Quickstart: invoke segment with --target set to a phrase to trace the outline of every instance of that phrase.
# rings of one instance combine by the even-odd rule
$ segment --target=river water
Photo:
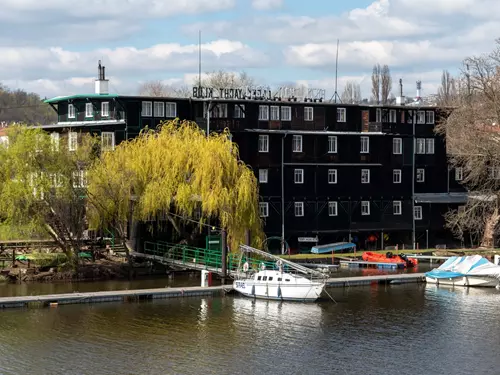
[[[230,295],[224,297],[175,299],[138,303],[114,303],[61,306],[54,309],[0,310],[0,374],[65,374],[143,375],[170,374],[415,374],[500,374],[500,291],[494,289],[448,288],[418,284],[386,286],[379,285],[329,290],[336,302],[327,300],[311,304],[253,300]]]

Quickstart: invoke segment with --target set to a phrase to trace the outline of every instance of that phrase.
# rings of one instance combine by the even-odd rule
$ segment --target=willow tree
[[[57,136],[52,136],[40,129],[17,125],[8,128],[8,142],[0,147],[0,219],[3,229],[14,233],[18,232],[18,228],[29,228],[33,234],[47,236],[55,241],[69,259],[74,260],[81,247],[81,239],[86,228],[85,215],[85,167],[90,164],[96,155],[93,151],[96,140],[90,136],[78,136],[71,150]]]
[[[191,220],[197,211],[201,216],[198,222],[200,230],[208,219],[218,220],[219,226],[227,231],[230,248],[234,250],[244,241],[246,229],[251,230],[254,244],[261,244],[263,235],[258,206],[258,185],[252,170],[239,160],[239,152],[237,146],[229,140],[229,132],[213,133],[209,137],[193,122],[175,120],[165,122],[155,131],[151,130],[143,131],[138,137],[120,144],[114,151],[103,156],[89,172],[89,218],[92,225],[111,228],[125,241],[127,223],[130,219],[133,211],[133,218],[144,221],[154,219],[162,220],[167,219],[178,233],[182,234],[180,226],[184,220]]]

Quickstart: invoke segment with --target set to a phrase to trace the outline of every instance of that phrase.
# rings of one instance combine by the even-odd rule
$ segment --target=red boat
[[[405,263],[406,267],[413,267],[418,264],[418,260],[414,258],[409,258],[403,254],[399,255],[395,255],[390,252],[385,253],[387,254],[382,254],[371,252],[364,252],[362,255],[362,260],[371,262],[392,263]]]

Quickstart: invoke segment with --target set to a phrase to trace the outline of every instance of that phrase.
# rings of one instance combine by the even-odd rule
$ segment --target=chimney
[[[109,82],[105,77],[105,67],[101,64],[101,60],[99,60],[98,65],[98,77],[95,82],[95,93],[101,95],[110,93],[109,92]]]
[[[404,105],[405,103],[405,98],[403,94],[403,83],[402,79],[399,79],[400,90],[400,94],[396,99],[396,104],[399,105]]]
[[[421,96],[421,90],[422,84],[420,80],[416,82],[416,89],[417,87],[416,98],[418,100],[420,100]]]

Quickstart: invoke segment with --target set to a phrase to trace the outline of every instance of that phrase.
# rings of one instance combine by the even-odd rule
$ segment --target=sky
[[[198,74],[198,42],[200,29],[202,34],[202,72],[225,70],[235,72],[245,71],[260,84],[275,88],[292,83],[304,84],[312,88],[325,89],[328,97],[334,94],[336,44],[339,39],[338,87],[339,95],[348,80],[361,84],[363,97],[370,97],[370,76],[374,63],[389,64],[393,78],[393,91],[397,96],[399,78],[403,79],[405,95],[415,96],[415,80],[422,80],[422,95],[436,93],[443,68],[457,74],[464,57],[490,52],[499,33],[500,1],[496,0],[309,0],[43,0],[0,0],[0,82],[13,89],[19,88],[39,93],[42,97],[93,92],[98,60],[105,64],[111,92],[126,95],[136,95],[142,82],[158,79],[173,85],[192,85]]]

